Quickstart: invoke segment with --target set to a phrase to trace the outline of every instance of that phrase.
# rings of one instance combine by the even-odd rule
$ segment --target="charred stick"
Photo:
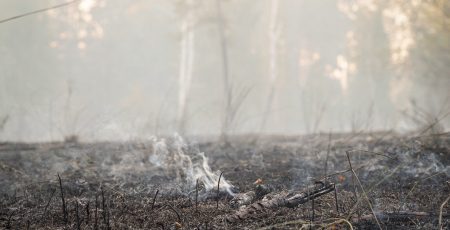
[[[98,230],[98,196],[96,193],[95,198],[95,206],[94,221],[94,229],[97,230]]]
[[[315,208],[314,199],[314,195],[311,200],[312,206],[312,214],[311,223],[314,222],[315,214]]]
[[[291,208],[295,207],[300,204],[303,204],[314,198],[324,195],[332,191],[333,191],[333,185],[335,184],[328,182],[321,182],[320,181],[321,187],[316,189],[312,192],[310,193],[306,192],[302,192],[288,198],[284,199],[284,205]],[[307,190],[312,188],[309,188],[305,191],[309,191]]]
[[[445,205],[449,202],[450,198],[450,196],[448,196],[441,205],[440,207],[439,218],[439,229],[443,230],[441,229],[443,229],[443,224],[442,220],[443,214],[443,209]]]
[[[359,201],[358,200],[356,184],[355,179],[355,174],[352,173],[352,182],[353,188],[352,192],[353,192],[355,198],[355,202]],[[346,154],[350,169],[351,172],[354,172],[351,162],[349,154],[349,151],[346,151]]]
[[[398,211],[400,212],[377,212],[376,214],[378,219],[386,221],[392,221],[407,222],[411,220],[411,218],[429,218],[438,216],[439,214],[434,213],[422,212],[421,212],[420,212]],[[358,218],[352,218],[352,222],[369,221],[375,218],[373,216],[372,214],[368,215],[364,215]],[[449,218],[450,217],[450,213],[445,213],[444,212],[443,217]]]
[[[335,200],[336,210],[337,214],[339,214],[339,209],[337,195],[337,190],[336,185],[332,186],[334,187],[334,196]]]
[[[48,201],[44,209],[41,219],[45,219],[44,218],[46,214],[46,212],[54,195],[56,191],[56,189],[53,189],[52,193],[49,200]]]
[[[88,200],[88,201],[85,208],[86,212],[86,224],[89,224],[90,216],[90,208],[89,210],[90,206],[89,208],[90,204],[90,200]]]
[[[182,223],[181,215],[179,213],[174,207],[169,204],[164,205],[174,212],[177,216],[179,222]]]
[[[196,212],[198,212],[198,178],[196,181],[196,187],[195,202]]]
[[[287,194],[276,196],[269,200],[262,201],[256,202],[248,206],[243,207],[239,209],[236,213],[226,218],[228,222],[235,222],[244,219],[253,214],[267,209],[271,209],[275,208],[284,207],[294,208],[301,204],[304,204],[311,200],[315,198],[326,194],[334,190],[334,184],[329,182],[317,182],[322,186],[318,187],[307,186],[309,187],[303,190],[303,191],[296,194],[288,197]]]
[[[108,213],[106,212],[108,212],[106,204],[104,192],[103,187],[101,187],[102,203],[102,208],[103,212],[102,212],[104,223],[108,230],[110,228],[109,225]]]
[[[13,216],[15,213],[15,211],[12,211],[8,217],[8,220],[6,225],[6,229],[11,229],[12,225],[11,227],[11,220]]]
[[[331,132],[330,130],[328,142],[327,153],[325,162],[324,173],[325,177],[327,175],[328,167],[328,163],[330,150],[331,144]]]
[[[75,210],[76,220],[77,226],[77,230],[80,230],[81,228],[81,223],[79,215],[78,206],[78,201],[75,201]]]
[[[104,194],[103,187],[101,187],[102,204],[102,214],[104,223],[106,226],[107,222],[106,211],[105,198]]]
[[[154,208],[154,207],[158,193],[159,193],[159,190],[157,189],[155,194],[153,200],[151,208],[152,211]]]
[[[64,222],[67,224],[68,222],[68,217],[66,205],[63,191],[62,182],[61,178],[60,178],[59,174],[57,175],[59,180],[60,190],[62,202],[62,209]]]
[[[220,181],[223,174],[223,172],[221,172],[218,180],[217,191],[216,207],[216,209],[218,209],[219,203],[219,199],[220,185]]]
[[[110,214],[111,200],[110,201],[108,205],[107,203],[106,209],[107,207],[106,211],[107,210],[106,214],[107,216],[107,229],[111,229],[110,224]]]

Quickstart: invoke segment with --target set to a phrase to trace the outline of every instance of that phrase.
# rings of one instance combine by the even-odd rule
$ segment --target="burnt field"
[[[446,134],[416,137],[398,135],[394,133],[374,133],[370,134],[327,134],[296,137],[281,137],[273,136],[256,139],[249,137],[233,137],[225,144],[204,139],[182,140],[179,136],[124,143],[54,143],[36,144],[0,143],[0,228],[23,229],[235,229],[375,229],[446,229],[450,227],[448,198],[450,194],[450,136]]]

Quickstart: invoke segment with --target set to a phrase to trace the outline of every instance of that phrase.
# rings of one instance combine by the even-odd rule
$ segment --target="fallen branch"
[[[287,225],[298,225],[298,224],[302,225],[302,227],[298,229],[306,229],[306,227],[314,227],[316,226],[321,228],[322,229],[334,229],[335,225],[339,224],[344,223],[347,225],[350,230],[353,230],[353,227],[351,223],[345,219],[337,218],[331,218],[320,222],[311,223],[303,220],[299,220],[289,221],[273,225],[268,226],[261,228],[257,229],[260,230],[276,229],[280,228],[282,229]],[[331,224],[327,222],[332,221]]]
[[[334,190],[334,184],[329,182],[316,182],[315,186],[309,186],[302,191],[293,195],[289,194],[279,194],[273,197],[270,200],[265,198],[248,206],[244,206],[239,209],[236,213],[227,217],[226,220],[231,223],[239,221],[245,219],[255,213],[263,211],[267,209],[273,209],[282,207],[286,207],[293,208],[305,203],[315,198],[326,194]],[[321,187],[317,187],[318,184]]]
[[[385,221],[396,222],[400,222],[404,223],[404,222],[409,220],[412,218],[430,218],[435,217],[439,215],[439,217],[441,213],[437,214],[436,213],[420,212],[400,211],[398,212],[377,212],[376,215],[379,220]],[[356,217],[351,219],[353,223],[364,221],[371,221],[374,219],[372,214],[368,215],[364,215],[360,217]],[[450,213],[442,213],[442,217],[446,218],[450,217]]]

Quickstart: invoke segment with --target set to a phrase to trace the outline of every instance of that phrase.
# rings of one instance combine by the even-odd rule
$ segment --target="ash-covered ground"
[[[123,143],[48,143],[42,144],[0,143],[0,228],[23,229],[245,229],[324,229],[378,229],[377,220],[383,229],[449,229],[450,205],[444,201],[450,196],[450,134],[446,134],[411,137],[387,132],[366,134],[327,134],[291,137],[269,136],[256,138],[252,136],[231,137],[227,143],[202,139],[184,140],[178,136]],[[294,207],[280,205],[276,207],[265,207],[229,221],[238,211],[259,202],[263,202],[284,194],[296,194],[317,181],[335,184],[336,192],[329,192]],[[237,197],[250,197],[246,201],[236,204]],[[346,153],[350,156],[351,168]]]

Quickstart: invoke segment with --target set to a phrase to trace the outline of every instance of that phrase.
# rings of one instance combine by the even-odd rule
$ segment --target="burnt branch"
[[[256,202],[248,206],[244,206],[240,209],[234,214],[227,217],[226,220],[231,223],[239,221],[247,218],[255,213],[261,212],[268,209],[274,209],[284,207],[294,208],[301,204],[306,203],[311,200],[326,194],[330,192],[334,191],[334,184],[329,182],[318,182],[313,186],[309,186],[303,190],[293,195],[287,194],[279,194],[271,199],[264,199],[261,201]],[[315,186],[320,184],[320,187]]]
[[[68,222],[68,215],[65,201],[64,194],[63,190],[61,177],[59,175],[59,174],[57,175],[58,177],[60,187],[60,191],[62,203],[62,207],[63,219],[66,225]]]

